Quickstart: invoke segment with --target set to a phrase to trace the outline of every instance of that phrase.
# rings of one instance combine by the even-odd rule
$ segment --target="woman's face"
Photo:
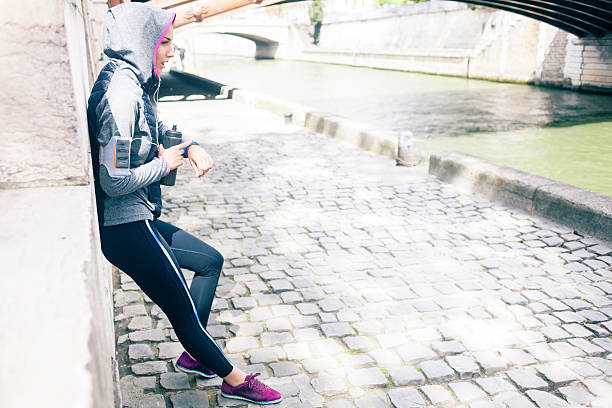
[[[167,32],[162,40],[157,53],[155,63],[157,72],[161,73],[167,61],[174,56],[172,40],[173,40],[173,28],[174,27],[170,26]]]

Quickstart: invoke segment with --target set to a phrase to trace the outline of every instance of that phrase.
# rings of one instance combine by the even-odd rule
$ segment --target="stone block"
[[[612,384],[605,380],[599,379],[587,379],[582,381],[582,382],[587,388],[591,393],[599,397],[604,397],[609,398],[612,394]]]
[[[515,392],[516,388],[510,383],[505,379],[501,377],[487,377],[481,378],[475,380],[476,383],[485,390],[488,394],[493,395],[499,394],[505,392]]]
[[[274,376],[279,377],[294,375],[298,374],[300,371],[299,367],[295,363],[287,361],[282,362],[270,363],[270,368],[272,369]]]
[[[471,378],[479,375],[480,371],[473,358],[468,356],[460,355],[453,356],[447,356],[446,359],[447,363],[459,374],[459,378]]]
[[[141,330],[129,333],[130,340],[134,342],[147,341],[159,342],[165,339],[162,329],[151,329],[149,330]]]
[[[152,328],[152,319],[148,316],[134,316],[128,325],[128,329],[131,330],[135,330],[148,329]]]
[[[447,389],[442,386],[438,385],[428,385],[420,388],[420,390],[424,393],[434,406],[446,406],[454,404],[455,400],[452,395]]]
[[[236,337],[232,338],[226,342],[226,348],[229,353],[238,353],[246,351],[258,347],[257,340],[253,337]]]
[[[321,324],[321,329],[326,337],[339,337],[347,335],[355,335],[354,330],[347,323],[343,322],[339,322],[337,323],[329,323]]]
[[[170,372],[161,374],[160,379],[160,384],[164,389],[171,390],[187,389],[190,388],[189,382],[188,375],[184,373],[178,373]]]
[[[429,380],[436,381],[446,382],[451,380],[455,377],[455,373],[444,361],[440,360],[429,360],[429,361],[420,362],[419,366],[424,374]]]
[[[489,375],[507,368],[507,364],[495,353],[490,351],[485,351],[481,352],[478,352],[474,354],[476,360],[480,366],[481,366],[485,373]]]
[[[153,352],[149,345],[145,344],[130,344],[128,350],[128,355],[131,360],[146,359],[151,359],[154,357]]]
[[[160,343],[158,346],[159,352],[158,357],[161,359],[169,359],[177,357],[184,351],[183,346],[178,342],[168,342],[166,343]]]
[[[261,342],[264,347],[268,347],[272,346],[285,344],[293,342],[294,338],[290,332],[265,332],[260,335]]]
[[[398,367],[393,367],[389,368],[389,375],[393,383],[400,386],[409,385],[421,385],[425,383],[425,378],[422,373],[417,370],[411,366],[400,366]]]
[[[143,377],[135,377],[133,382],[136,387],[144,389],[151,389],[155,388],[157,379],[155,376],[145,376]]]
[[[144,375],[157,374],[164,373],[168,371],[167,367],[167,363],[164,361],[149,361],[145,362],[133,364],[132,363],[131,368],[135,375]]]
[[[465,347],[461,343],[457,341],[443,341],[441,342],[436,342],[432,343],[432,347],[435,351],[441,355],[457,354],[466,351]]]
[[[387,380],[385,376],[381,371],[381,370],[375,367],[370,368],[355,369],[349,372],[347,376],[348,380],[352,385],[357,387],[366,386],[383,386],[387,384]]]
[[[317,393],[329,396],[337,395],[346,391],[347,387],[345,381],[343,377],[338,375],[321,375],[323,376],[316,377],[312,379],[311,383],[314,389]]]
[[[526,392],[529,397],[532,400],[541,408],[553,407],[558,408],[562,408],[569,407],[568,403],[560,398],[550,393],[542,391],[536,390],[530,390]]]
[[[577,375],[560,362],[555,362],[550,364],[542,365],[535,366],[536,369],[550,382],[556,387],[567,384],[573,381],[578,379]]]
[[[506,373],[515,384],[522,390],[534,389],[547,390],[548,388],[548,384],[534,373],[531,369],[515,369],[514,370],[510,370]]]
[[[389,391],[388,395],[391,402],[395,408],[418,408],[425,407],[427,404],[423,398],[416,389],[410,388],[396,388]]]
[[[180,392],[176,394],[170,396],[170,400],[173,408],[209,408],[209,402],[207,392],[201,391],[190,390],[188,391]]]
[[[583,388],[576,386],[569,386],[565,387],[559,387],[559,393],[566,399],[568,403],[573,404],[586,405],[591,403],[595,397]]]
[[[474,400],[485,397],[486,395],[482,390],[475,385],[469,382],[457,382],[455,383],[448,383],[449,386],[453,391],[457,397],[461,402],[466,402]]]

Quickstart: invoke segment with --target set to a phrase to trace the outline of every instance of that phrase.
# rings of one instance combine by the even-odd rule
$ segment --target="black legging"
[[[223,257],[219,252],[197,238],[174,226],[159,220],[151,221],[146,220],[101,228],[101,240],[103,253],[110,262],[130,276],[136,283],[164,312],[170,321],[181,343],[188,353],[222,377],[228,376],[233,367],[218,345],[205,329],[223,262]],[[190,293],[180,267],[184,267],[195,271]]]

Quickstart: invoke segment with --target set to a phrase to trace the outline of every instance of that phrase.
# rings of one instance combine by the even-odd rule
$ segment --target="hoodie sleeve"
[[[96,110],[98,119],[98,141],[100,145],[100,184],[105,193],[112,197],[128,194],[158,181],[169,172],[170,168],[166,160],[162,159],[155,159],[138,167],[131,168],[130,159],[131,143],[133,139],[134,129],[138,114],[138,95],[130,94],[129,87],[116,85],[111,81],[105,96]]]

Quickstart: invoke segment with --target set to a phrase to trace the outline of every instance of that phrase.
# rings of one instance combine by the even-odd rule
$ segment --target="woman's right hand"
[[[191,144],[191,140],[189,140],[177,145],[171,147],[165,150],[161,144],[159,146],[159,152],[158,157],[166,160],[170,167],[170,170],[173,170],[179,167],[183,164],[183,149]]]

